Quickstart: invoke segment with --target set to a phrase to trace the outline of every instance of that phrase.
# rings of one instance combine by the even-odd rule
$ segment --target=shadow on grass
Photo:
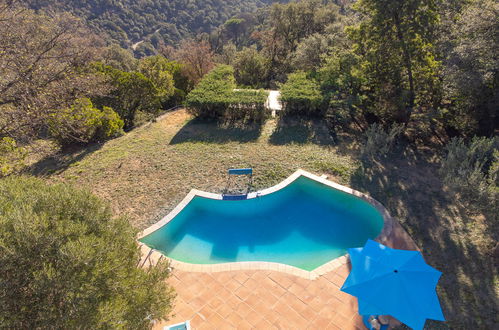
[[[334,137],[323,120],[287,117],[280,117],[276,128],[270,137],[269,142],[275,145],[298,144],[312,143],[320,145],[330,145],[335,143]]]
[[[171,145],[187,142],[198,142],[221,143],[225,143],[234,141],[241,142],[249,142],[257,140],[261,133],[262,125],[258,123],[247,124],[235,123],[221,123],[214,121],[210,121],[197,118],[190,121],[180,129],[170,142]]]
[[[96,143],[88,146],[78,146],[68,149],[64,149],[55,154],[49,155],[30,166],[23,171],[23,173],[38,176],[45,176],[62,173],[73,164],[83,159],[88,155],[93,153],[100,149],[103,145],[103,143]]]
[[[368,164],[364,163],[351,178],[351,187],[366,192],[385,205],[392,215],[397,218],[404,228],[416,242],[428,263],[443,272],[438,287],[438,291],[447,323],[432,321],[427,322],[428,329],[458,328],[475,328],[486,329],[495,327],[497,307],[495,280],[498,271],[494,266],[493,257],[482,243],[483,237],[494,234],[484,229],[479,237],[473,228],[477,223],[477,218],[469,212],[469,208],[446,191],[438,174],[439,164],[430,161],[430,157],[410,148],[399,148],[394,156]]]

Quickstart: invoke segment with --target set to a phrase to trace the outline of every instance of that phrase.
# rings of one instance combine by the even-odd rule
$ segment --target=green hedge
[[[265,105],[268,96],[268,92],[261,90],[239,90],[233,91],[232,96],[228,101],[229,106],[227,108],[225,112],[225,118],[235,120],[256,121],[262,122],[267,116]]]
[[[266,115],[266,110],[264,106],[268,93],[262,90],[235,90],[236,86],[233,67],[226,65],[218,65],[203,78],[193,91],[190,92],[186,99],[186,105],[189,111],[198,117],[232,120],[259,121],[265,120]]]
[[[320,85],[314,80],[308,78],[306,73],[301,71],[290,74],[286,83],[281,86],[281,99],[284,114],[301,115],[322,115],[325,107],[323,105],[323,97],[320,91]]]

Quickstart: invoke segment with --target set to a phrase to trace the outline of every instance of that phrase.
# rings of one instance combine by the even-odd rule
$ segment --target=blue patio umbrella
[[[391,315],[413,329],[423,329],[426,319],[445,320],[440,305],[435,289],[441,273],[426,263],[418,251],[399,250],[390,248],[369,239],[363,248],[353,248],[348,250],[352,266],[351,272],[343,285],[341,290],[358,298],[359,314],[364,315]]]

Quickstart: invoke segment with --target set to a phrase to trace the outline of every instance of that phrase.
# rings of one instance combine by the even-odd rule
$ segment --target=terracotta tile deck
[[[177,291],[177,295],[174,311],[175,316],[171,320],[156,325],[156,330],[167,324],[173,324],[191,319],[192,329],[362,329],[362,323],[358,316],[356,299],[340,291],[339,287],[349,273],[348,265],[343,266],[315,280],[308,280],[289,274],[273,271],[259,270],[232,271],[209,273],[201,273],[174,271],[170,281]]]
[[[288,273],[266,270],[246,270],[200,273],[174,270],[169,282],[177,290],[177,297],[175,301],[174,314],[169,321],[156,324],[154,329],[161,329],[165,326],[189,320],[193,329],[338,329],[365,329],[361,319],[357,312],[357,299],[339,290],[350,271],[350,264],[345,264],[313,280],[309,280]],[[397,222],[384,244],[395,248],[408,249],[418,249],[409,236]]]

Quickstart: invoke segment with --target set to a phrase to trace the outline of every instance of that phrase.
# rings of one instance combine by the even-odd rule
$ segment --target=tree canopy
[[[50,185],[39,179],[20,177],[10,177],[0,180],[0,267],[0,328],[150,328],[152,320],[166,317],[171,309],[173,294],[164,281],[169,275],[168,265],[164,263],[149,269],[137,268],[140,254],[135,238],[136,232],[126,219],[113,217],[108,206],[90,193],[64,185]]]
[[[175,44],[182,40],[193,36],[198,33],[206,33],[219,26],[239,12],[254,12],[258,8],[275,1],[269,0],[240,0],[214,1],[196,0],[192,1],[174,0],[151,0],[147,1],[125,0],[116,1],[100,0],[83,1],[75,0],[38,1],[34,0],[21,0],[34,10],[66,11],[84,19],[95,32],[103,34],[118,43],[123,47],[128,48],[141,41],[146,41],[153,51],[160,48],[161,44]]]

